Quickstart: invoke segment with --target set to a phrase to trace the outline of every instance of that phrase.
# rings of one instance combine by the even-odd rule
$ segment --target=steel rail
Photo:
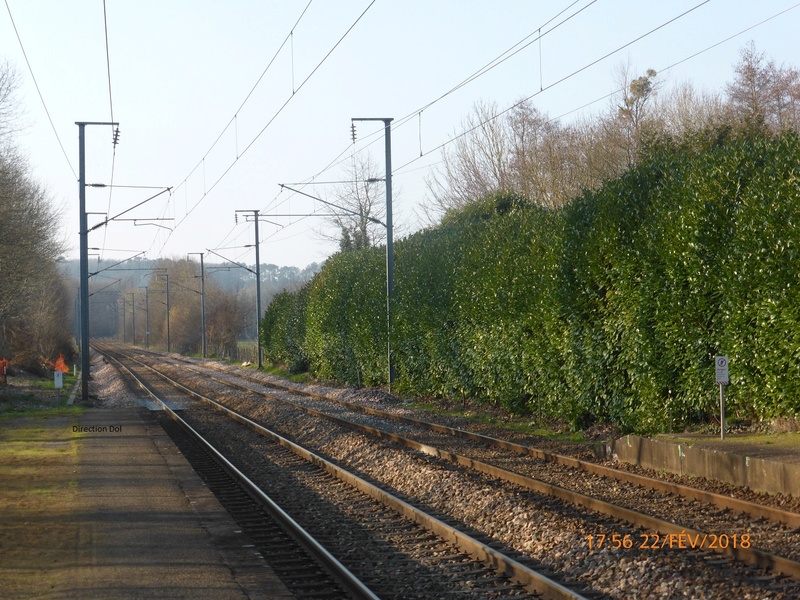
[[[538,593],[555,600],[587,600],[577,593],[466,534],[327,460],[305,448],[264,427],[245,416],[187,387],[165,374],[129,355],[128,359],[152,371],[178,389],[191,396],[206,403],[235,420],[249,427],[261,435],[277,443],[340,480],[348,484],[454,545],[474,558],[488,565],[498,573],[520,584],[529,591]]]
[[[214,456],[215,460],[251,494],[256,497],[275,520],[312,555],[341,586],[357,600],[379,600],[379,597],[357,578],[315,539],[253,482],[217,450],[184,420],[171,409],[130,370],[119,360],[95,346],[96,349],[111,360],[123,370],[154,400],[158,403],[168,416],[181,426],[186,432]]]
[[[675,546],[703,539],[698,550],[709,550],[773,572],[778,571],[800,581],[800,563],[753,547],[747,548],[729,546],[725,548],[705,546],[711,535],[604,501],[533,478],[525,476],[473,459],[428,445],[382,430],[356,423],[261,392],[201,373],[210,379],[238,390],[253,393],[279,401],[301,411],[377,437],[388,439],[412,449],[509,482],[523,487],[597,512],[669,536],[670,542],[675,541]],[[222,411],[237,415],[238,413],[186,387],[153,367],[131,358],[191,395],[219,406]],[[254,423],[246,417],[241,417],[249,423]],[[197,373],[197,369],[188,369]],[[262,427],[254,424],[257,429]]]
[[[732,510],[756,518],[763,518],[792,527],[800,528],[800,514],[766,506],[743,500],[679,484],[664,481],[608,467],[594,463],[481,434],[409,417],[394,414],[323,395],[257,379],[238,372],[235,376],[243,378],[258,384],[277,388],[281,390],[337,404],[355,411],[418,426],[433,431],[467,439],[541,460],[579,469],[592,474],[614,479],[624,483],[646,487],[654,490],[677,494],[688,499],[700,501],[724,509]],[[211,379],[239,389],[261,394],[266,397],[281,401],[285,401],[265,392],[254,390],[203,373]],[[194,368],[188,367],[198,373],[202,372]],[[181,361],[191,365],[188,361]]]
[[[796,528],[800,528],[800,514],[757,504],[752,502],[683,485],[664,481],[559,454],[469,431],[400,415],[393,414],[312,392],[301,390],[275,383],[263,381],[245,374],[238,373],[234,375],[258,384],[276,388],[288,392],[340,405],[352,410],[379,417],[417,426],[432,431],[466,439],[519,454],[581,470],[591,474],[614,479],[623,483],[645,487],[657,491],[676,494],[691,500],[695,500],[721,508],[738,512],[756,519],[762,518]],[[240,390],[258,394],[277,401],[293,403],[267,393],[211,376],[190,366],[189,369],[210,379]],[[193,363],[174,357],[168,357],[189,365]],[[320,416],[328,416],[320,412]]]

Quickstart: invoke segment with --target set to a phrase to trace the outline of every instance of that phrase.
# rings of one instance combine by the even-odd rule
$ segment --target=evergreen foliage
[[[734,133],[729,131],[700,133],[681,142],[658,141],[636,167],[557,210],[537,208],[510,194],[497,194],[446,216],[438,227],[412,235],[396,244],[396,280],[392,340],[399,392],[453,398],[468,396],[514,411],[566,419],[576,428],[595,422],[613,422],[626,431],[665,431],[712,419],[716,412],[713,358],[717,353],[730,356],[732,381],[727,394],[730,414],[756,419],[800,415],[800,302],[796,263],[800,249],[800,138],[795,131],[772,137],[762,132]],[[281,294],[267,311],[261,335],[270,359],[297,366],[307,365],[315,376],[364,385],[386,382],[385,258],[382,249],[371,248],[337,254],[303,291]]]

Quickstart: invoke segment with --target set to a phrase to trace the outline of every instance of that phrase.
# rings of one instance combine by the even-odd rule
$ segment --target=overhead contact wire
[[[277,118],[296,95],[315,74],[367,13],[377,0],[373,0],[362,12],[332,47],[303,81],[298,86],[296,92],[289,97],[250,142],[242,151],[240,156],[243,156],[256,142]],[[188,217],[202,202],[215,187],[223,180],[239,160],[235,159],[204,193],[202,197],[195,203],[176,225],[175,228],[181,225]]]
[[[700,3],[656,27],[600,57],[596,59],[556,81],[546,86],[542,89],[501,111],[489,118],[462,132],[456,136],[434,148],[424,153],[425,156],[439,150],[510,111],[533,98],[550,89],[568,80],[604,60],[672,23],[696,10],[712,0],[705,0]],[[395,170],[399,171],[423,157],[416,157],[402,165]]]
[[[549,19],[515,44],[500,54],[446,92],[407,115],[396,120],[393,126],[395,130],[404,125],[415,116],[487,73],[524,49],[560,27],[597,2],[599,0],[593,0],[588,4],[570,15],[543,33],[540,30],[557,19],[582,0],[575,0],[574,2]],[[312,181],[328,170],[343,162],[342,158],[351,149],[349,145],[343,150],[322,169],[307,180]],[[521,48],[517,47],[538,33],[540,35]],[[379,141],[380,131],[365,138],[375,137],[374,144]],[[422,158],[426,153],[417,158]]]
[[[64,147],[53,121],[42,93],[35,76],[23,44],[9,5],[7,0],[4,1],[21,50],[31,76],[33,82],[52,129],[63,154],[74,177],[77,181],[78,176],[74,168]]]
[[[110,122],[115,122],[114,116],[113,101],[111,78],[109,42],[106,0],[103,0],[103,7],[104,29],[106,58],[108,89],[110,116]],[[112,157],[110,181],[108,202],[106,214],[111,214],[111,208],[115,170],[116,152],[117,136],[115,132],[114,137],[114,141],[112,149]],[[101,259],[106,243],[108,228],[104,226],[103,240],[101,247]]]

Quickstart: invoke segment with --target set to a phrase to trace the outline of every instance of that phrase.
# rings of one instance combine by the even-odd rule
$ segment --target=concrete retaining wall
[[[747,486],[753,490],[771,493],[782,493],[800,496],[800,464],[793,464],[748,457],[744,455],[709,449],[699,448],[678,443],[656,440],[631,435],[616,440],[604,446],[602,452],[606,457],[656,470],[665,469],[676,474],[705,477],[711,479],[716,479],[739,486]]]

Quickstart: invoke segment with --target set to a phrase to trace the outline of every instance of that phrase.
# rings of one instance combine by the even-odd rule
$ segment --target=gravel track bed
[[[800,530],[764,520],[753,520],[742,514],[720,509],[700,502],[608,479],[562,465],[521,456],[501,449],[489,448],[477,442],[417,428],[411,425],[350,410],[342,406],[277,390],[269,390],[273,396],[347,420],[380,429],[459,454],[564,488],[580,492],[613,504],[648,514],[684,527],[712,534],[741,537],[746,534],[753,546],[770,553],[800,561]],[[231,381],[257,390],[257,385],[242,379],[232,377]],[[175,369],[173,363],[162,363],[165,369]],[[215,394],[225,392],[223,387],[214,387]],[[207,385],[213,383],[197,378],[198,384]]]
[[[152,373],[135,369],[141,379],[167,401],[181,405],[180,416],[234,462],[240,469],[379,596],[388,599],[439,599],[534,598],[531,593],[493,571],[427,531],[358,491],[241,424],[183,394]]]
[[[308,531],[332,552],[381,598],[440,598],[445,599],[532,598],[526,590],[490,572],[486,568],[424,530],[274,443],[268,441],[245,427],[210,409],[183,410],[180,415],[227,456],[235,456],[239,467]]]
[[[562,573],[591,584],[594,589],[616,598],[642,597],[765,598],[789,598],[788,592],[770,575],[718,556],[687,549],[642,549],[637,542],[631,549],[616,549],[606,546],[601,549],[589,549],[587,535],[629,533],[638,541],[637,533],[624,524],[562,503],[422,455],[379,442],[276,403],[250,397],[185,371],[181,377],[207,390],[221,401],[278,431],[282,434],[371,478],[382,481],[384,485],[489,536]]]
[[[337,400],[342,400],[365,407],[376,408],[391,414],[419,419],[469,431],[568,456],[656,479],[682,485],[800,514],[800,497],[783,494],[771,494],[754,491],[746,487],[736,486],[720,481],[653,470],[622,462],[598,459],[593,452],[594,443],[588,442],[576,442],[562,441],[521,433],[505,427],[478,422],[466,418],[433,413],[412,407],[398,398],[378,389],[359,389],[335,387],[318,384],[301,384],[270,375],[214,361],[198,359],[180,358],[213,370],[230,374],[235,377],[241,374],[261,380],[267,385],[275,384],[294,388],[301,392],[309,392],[326,395]]]

